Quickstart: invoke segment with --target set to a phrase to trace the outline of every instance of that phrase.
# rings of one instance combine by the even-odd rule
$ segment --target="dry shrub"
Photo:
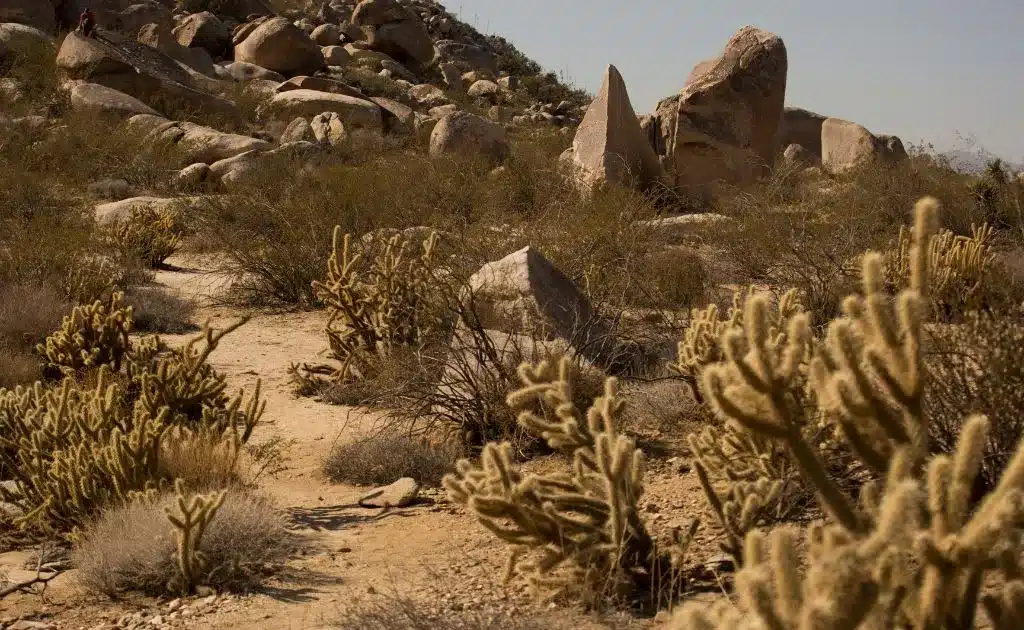
[[[395,595],[382,600],[356,601],[342,612],[330,626],[347,630],[539,630],[553,627],[550,620],[506,613],[498,614],[486,614],[482,612],[465,611],[459,613],[443,612],[405,596]]]
[[[938,452],[952,453],[966,418],[973,414],[983,414],[989,419],[991,430],[974,496],[991,491],[1024,434],[1024,367],[1020,360],[1020,350],[1024,345],[1024,312],[1016,311],[986,314],[970,313],[962,325],[937,327],[930,330],[925,358],[930,382],[925,403],[934,442]]]
[[[36,343],[43,341],[48,334],[60,324],[63,314],[69,310],[68,305],[56,290],[48,286],[6,285],[0,287],[0,387],[12,388],[18,385],[30,383],[42,377],[41,361],[32,351]]]
[[[142,285],[130,289],[125,295],[125,302],[133,308],[134,330],[142,332],[177,334],[188,332],[197,329],[194,320],[197,309],[196,301],[169,292],[165,289],[157,286],[148,286]]]
[[[181,479],[187,489],[193,492],[203,492],[221,489],[241,483],[236,464],[235,445],[221,436],[203,432],[188,432],[173,428],[166,434],[160,444],[160,454],[158,460],[158,478],[169,480]]]
[[[685,310],[705,304],[708,290],[709,275],[701,258],[691,250],[684,248],[670,248],[657,252],[652,252],[641,258],[638,268],[645,268],[647,281],[638,288],[640,294],[630,302],[641,306]]]
[[[85,531],[74,547],[73,560],[81,582],[87,588],[111,596],[130,591],[156,595],[169,594],[169,584],[178,573],[174,530],[164,510],[175,502],[174,494],[152,499],[140,499],[106,510]],[[234,490],[228,492],[225,500],[203,535],[200,548],[212,568],[204,582],[213,588],[239,590],[251,587],[284,562],[299,543],[298,539],[286,529],[285,520],[266,499],[251,493]]]
[[[462,454],[458,445],[451,442],[431,442],[427,440],[393,432],[385,432],[353,442],[335,445],[323,464],[324,473],[333,481],[365,485],[378,485],[390,483],[401,477],[412,477],[424,485],[439,486],[444,475],[453,470],[456,459]]]

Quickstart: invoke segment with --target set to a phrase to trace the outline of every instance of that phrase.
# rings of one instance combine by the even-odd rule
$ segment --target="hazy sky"
[[[548,70],[564,73],[577,85],[596,92],[606,64],[614,64],[624,76],[636,113],[649,113],[660,98],[679,91],[695,62],[718,55],[731,34],[747,23],[781,35],[787,47],[789,64],[786,104],[857,122],[875,132],[897,134],[907,143],[930,141],[943,150],[963,146],[957,135],[976,138],[978,145],[1009,160],[1022,161],[1024,152],[1024,0],[584,0],[447,0],[446,8],[482,32],[502,35]]]

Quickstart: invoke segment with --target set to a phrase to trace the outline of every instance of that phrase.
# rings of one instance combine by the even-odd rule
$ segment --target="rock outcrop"
[[[822,165],[825,170],[832,173],[841,173],[867,165],[897,162],[908,157],[900,139],[894,136],[877,136],[859,124],[836,118],[828,118],[823,122],[821,135]]]
[[[652,147],[645,137],[631,104],[623,78],[614,66],[608,65],[601,89],[587,111],[576,133],[571,150],[572,162],[578,170],[581,181],[588,186],[610,183],[639,188],[645,188],[662,177],[662,169]]]
[[[779,134],[779,147],[787,147],[794,144],[802,146],[816,162],[820,162],[822,155],[822,125],[827,117],[805,109],[793,107],[785,107]]]
[[[701,62],[694,66],[681,93],[660,102],[655,113],[644,125],[649,140],[677,188],[697,192],[716,182],[738,183],[750,180],[773,166],[778,148],[779,127],[784,105],[788,60],[785,45],[779,36],[748,25],[730,37],[723,52],[714,59]]]
[[[325,66],[323,54],[319,46],[303,31],[283,17],[272,17],[247,25],[253,27],[237,33],[234,40],[234,60],[250,63],[287,76],[302,74],[311,74]]]
[[[56,59],[58,71],[66,78],[96,83],[129,95],[167,115],[173,115],[178,108],[185,108],[192,111],[221,113],[232,116],[237,114],[237,108],[233,102],[198,88],[195,76],[170,57],[146,45],[111,34],[105,34],[106,41],[88,38],[71,31],[64,39]]]
[[[505,131],[502,127],[489,120],[468,112],[457,111],[444,116],[433,129],[430,136],[429,154],[433,156],[454,153],[482,155],[495,164],[505,161],[511,151]]]

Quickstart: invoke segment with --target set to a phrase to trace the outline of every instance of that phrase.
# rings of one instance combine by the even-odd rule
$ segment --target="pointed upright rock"
[[[572,150],[573,163],[578,169],[581,181],[589,186],[597,184],[610,183],[632,187],[643,188],[658,180],[662,171],[659,161],[643,132],[639,121],[632,107],[623,78],[615,66],[609,65],[606,70],[602,88],[588,109],[575,135]]]

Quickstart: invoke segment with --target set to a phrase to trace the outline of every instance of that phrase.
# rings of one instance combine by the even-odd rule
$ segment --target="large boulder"
[[[34,49],[38,47],[48,47],[52,48],[55,44],[54,38],[49,34],[29,25],[18,23],[0,23],[0,43],[10,50],[27,49]]]
[[[216,78],[216,72],[213,60],[209,52],[201,48],[191,48],[181,45],[175,37],[170,29],[160,24],[153,23],[143,26],[138,32],[138,41],[159,51],[171,58],[209,77]]]
[[[198,73],[191,73],[173,59],[157,50],[133,40],[122,38],[112,33],[106,33],[104,41],[84,37],[76,32],[69,32],[64,39],[56,59],[57,68],[62,77],[96,83],[123,92],[138,99],[162,113],[173,115],[177,109],[185,108],[195,112],[218,113],[236,117],[238,110],[234,103],[200,88],[197,83]],[[218,83],[212,79],[208,79],[210,83]]]
[[[356,6],[349,21],[356,26],[376,26],[409,19],[416,19],[416,15],[412,11],[396,0],[361,0]]]
[[[127,35],[137,34],[141,28],[149,24],[157,24],[162,28],[169,31],[175,26],[170,8],[155,2],[133,4],[114,14],[112,23],[102,24],[107,28],[113,28]]]
[[[645,188],[662,177],[662,168],[654,151],[644,135],[637,117],[632,107],[623,78],[614,66],[608,65],[601,89],[590,105],[576,132],[572,147],[573,162],[579,170],[582,181],[588,185],[610,183],[639,188]]]
[[[147,134],[147,138],[151,143],[173,145],[181,156],[181,164],[205,163],[210,164],[251,151],[257,152],[270,150],[273,146],[269,141],[242,135],[226,133],[212,128],[185,121],[172,121],[151,116],[134,116],[128,122],[128,128]]]
[[[0,5],[0,23],[6,23],[10,22],[28,25],[48,33],[56,32],[57,24],[55,17],[55,9],[51,0],[1,0]]]
[[[274,14],[273,10],[265,0],[219,0],[215,3],[205,0],[178,0],[177,4],[184,10],[190,12],[197,12],[205,10],[209,5],[215,5],[217,14],[224,17],[228,17],[238,21],[245,21],[251,16],[270,16]],[[169,0],[161,0],[166,2]]]
[[[484,328],[519,335],[524,335],[540,340],[564,340],[588,359],[602,366],[609,366],[610,352],[613,345],[606,324],[601,321],[589,300],[568,277],[535,248],[527,246],[500,259],[486,264],[468,279],[468,290],[472,296],[478,322]]]
[[[900,139],[894,136],[877,136],[859,124],[836,118],[827,118],[822,124],[821,141],[822,167],[830,173],[840,173],[868,165],[893,163],[908,157]]]
[[[137,115],[157,115],[156,111],[138,99],[108,87],[99,84],[76,81],[70,85],[69,94],[70,106],[75,110],[111,114],[127,118]]]
[[[363,27],[366,42],[373,49],[385,53],[397,61],[419,70],[427,68],[434,60],[437,53],[429,34],[420,20],[414,17],[379,25]]]
[[[787,147],[794,144],[802,146],[815,161],[820,161],[822,156],[822,125],[827,117],[805,109],[787,106],[784,110],[779,133],[779,147]]]
[[[433,129],[430,136],[429,152],[431,156],[456,153],[482,155],[493,163],[499,163],[505,160],[510,152],[510,147],[503,127],[489,120],[468,112],[457,111],[444,116]]]
[[[192,48],[201,48],[206,50],[214,59],[226,58],[232,50],[232,31],[226,23],[212,13],[205,11],[198,13],[190,14],[173,29],[173,34],[181,45]]]
[[[325,66],[323,55],[319,46],[303,31],[283,17],[275,17],[263,21],[239,42],[236,35],[235,60],[254,64],[287,76],[302,74],[311,74]]]
[[[301,89],[340,94],[362,99],[369,100],[367,96],[357,88],[338,80],[322,77],[297,76],[284,81],[274,90],[279,93],[288,91]]]
[[[674,170],[676,184],[682,188],[699,189],[717,181],[736,183],[751,179],[773,166],[778,146],[778,132],[784,104],[788,62],[786,48],[781,37],[747,25],[729,39],[723,52],[717,58],[699,63],[693,69],[678,99],[671,141],[667,147],[670,167]]]
[[[341,44],[343,35],[340,29],[336,24],[330,23],[325,23],[318,26],[310,35],[311,38],[314,42],[323,47],[328,46],[335,46]]]
[[[346,127],[355,129],[359,128],[375,130],[382,130],[383,124],[381,109],[372,101],[347,95],[306,89],[297,89],[276,93],[270,103],[270,109],[277,117],[290,121],[297,117],[311,118],[324,112],[333,112],[338,114]]]

